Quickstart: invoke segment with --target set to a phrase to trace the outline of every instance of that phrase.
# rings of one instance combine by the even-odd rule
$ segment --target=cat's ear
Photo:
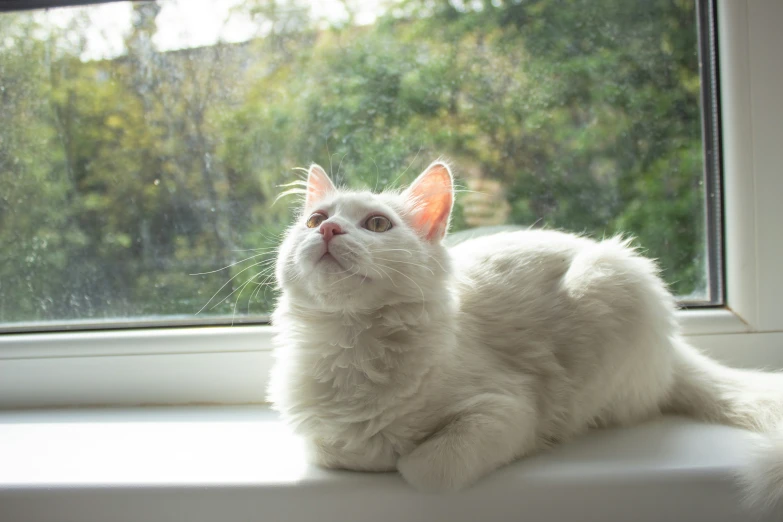
[[[413,227],[423,236],[430,241],[439,241],[445,236],[454,199],[452,175],[449,168],[445,163],[437,161],[428,166],[404,193],[410,207],[412,216],[411,222]]]
[[[336,191],[336,188],[324,170],[318,164],[312,164],[308,171],[307,187],[306,191],[305,208],[309,208],[313,206],[323,199],[331,193]]]

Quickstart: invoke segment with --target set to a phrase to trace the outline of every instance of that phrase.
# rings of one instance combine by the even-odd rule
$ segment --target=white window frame
[[[783,35],[778,22],[783,19],[783,2],[755,0],[721,0],[717,3],[722,130],[726,306],[718,309],[699,309],[678,311],[683,331],[694,344],[725,362],[740,366],[783,367],[783,247],[783,129]],[[268,372],[272,362],[272,328],[268,326],[234,326],[0,335],[0,408],[168,404],[243,404],[264,402]]]

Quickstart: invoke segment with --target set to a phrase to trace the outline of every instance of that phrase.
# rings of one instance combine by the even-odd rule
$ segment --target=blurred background
[[[339,184],[373,188],[405,185],[438,156],[452,161],[460,188],[452,231],[507,225],[559,228],[599,238],[621,232],[633,234],[645,254],[657,259],[673,292],[688,302],[708,299],[698,41],[695,2],[677,0],[497,0],[303,1],[295,0],[166,0],[0,13],[0,326],[70,328],[92,323],[140,324],[144,321],[261,322],[274,304],[274,284],[267,276],[276,246],[298,203],[295,197],[274,202],[284,185],[302,176],[294,168],[320,162]]]

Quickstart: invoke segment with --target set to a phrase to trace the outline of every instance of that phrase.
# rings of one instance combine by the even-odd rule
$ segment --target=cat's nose
[[[343,234],[344,233],[341,228],[337,223],[327,221],[321,224],[319,231],[324,237],[324,241],[328,243],[335,235]]]

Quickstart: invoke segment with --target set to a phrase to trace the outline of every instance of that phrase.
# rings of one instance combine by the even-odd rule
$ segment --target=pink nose
[[[344,233],[339,225],[333,222],[329,222],[327,221],[320,225],[319,232],[324,236],[324,241],[328,243],[335,235],[343,234]]]

